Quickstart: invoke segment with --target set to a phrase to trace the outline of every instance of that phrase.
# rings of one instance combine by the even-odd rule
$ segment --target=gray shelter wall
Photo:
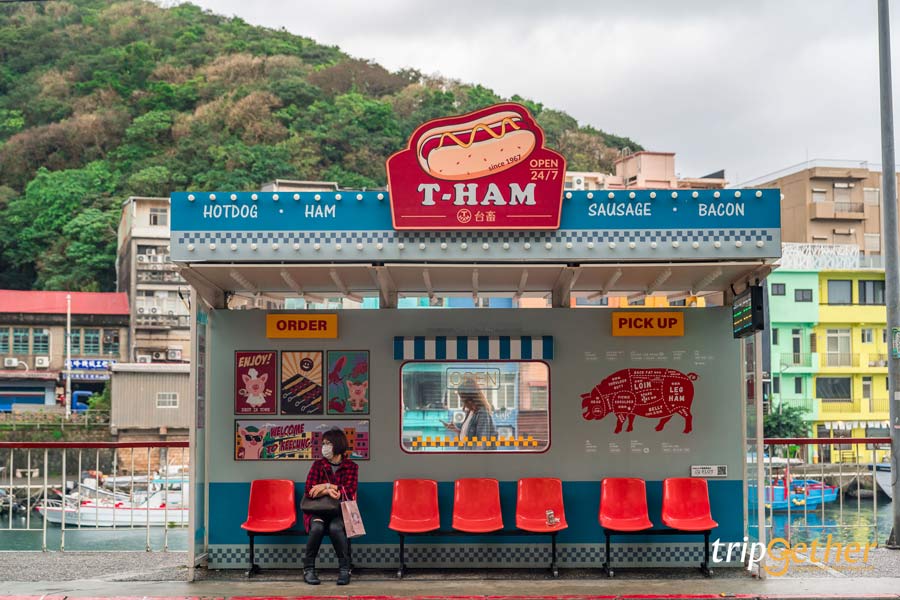
[[[307,461],[234,461],[234,351],[239,350],[370,350],[370,416],[370,437],[370,461],[360,461],[361,482],[388,482],[401,477],[429,477],[444,481],[471,476],[487,476],[509,481],[528,476],[555,476],[567,481],[595,481],[608,476],[632,476],[653,480],[690,475],[691,464],[727,465],[729,480],[742,480],[744,457],[742,440],[740,346],[731,336],[731,316],[729,308],[685,309],[685,337],[611,338],[611,309],[360,310],[339,312],[339,339],[329,340],[267,340],[264,311],[211,311],[209,319],[209,386],[206,436],[210,483],[246,482],[261,478],[290,478],[302,482],[311,463]],[[551,448],[543,454],[407,454],[400,449],[400,362],[393,358],[393,336],[433,336],[438,335],[554,335],[555,357],[550,363]],[[637,417],[632,433],[614,434],[615,416],[589,421],[582,417],[582,396],[612,373],[625,368],[670,368],[694,374],[693,433],[683,435],[684,420],[676,415],[660,433],[653,430],[659,420]]]

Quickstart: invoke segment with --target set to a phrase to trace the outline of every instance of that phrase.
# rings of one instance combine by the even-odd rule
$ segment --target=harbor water
[[[147,547],[147,528],[80,528],[67,526],[65,534],[65,549],[69,551],[145,551]],[[26,518],[21,515],[13,516],[11,524],[9,515],[0,515],[0,551],[41,551],[43,537],[41,516],[33,512],[30,524],[30,530],[26,530]],[[189,533],[187,528],[169,528],[168,533],[168,551],[188,551]],[[57,525],[50,524],[47,528],[47,549],[52,551],[59,550],[63,530]],[[150,527],[150,550],[161,551],[165,548],[165,529],[161,527]]]

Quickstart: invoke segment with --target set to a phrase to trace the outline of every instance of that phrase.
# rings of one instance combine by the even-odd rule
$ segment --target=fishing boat
[[[774,511],[800,510],[800,511],[813,509],[823,504],[833,502],[837,499],[839,490],[836,486],[831,486],[817,480],[809,479],[793,479],[787,487],[784,480],[778,480],[772,485],[766,485],[764,495],[765,508]],[[751,484],[748,488],[749,492],[749,501],[751,508],[755,508],[758,502],[757,487]]]
[[[49,499],[38,504],[35,509],[50,523],[61,525],[64,519],[67,526],[74,527],[166,527],[187,527],[189,519],[189,506],[187,496],[187,489],[181,491],[164,489],[152,493],[148,498],[136,503],[131,503],[125,500],[111,500],[104,498],[83,499],[66,495],[61,499]]]
[[[877,463],[868,465],[869,470],[874,470],[874,478],[879,488],[893,501],[893,497],[892,476],[890,463]]]

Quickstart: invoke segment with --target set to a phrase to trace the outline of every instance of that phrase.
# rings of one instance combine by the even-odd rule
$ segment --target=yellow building
[[[887,363],[889,350],[884,289],[885,272],[872,269],[848,270],[824,270],[819,272],[819,300],[818,323],[813,326],[810,344],[812,353],[818,357],[818,368],[814,374],[813,391],[816,407],[812,434],[819,438],[888,437],[889,413]],[[873,459],[872,447],[839,443],[820,447],[817,459],[823,462],[869,462]],[[888,448],[876,450],[875,460],[880,461],[886,452]]]

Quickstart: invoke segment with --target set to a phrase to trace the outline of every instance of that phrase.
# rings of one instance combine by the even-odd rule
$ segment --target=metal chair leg
[[[397,575],[398,579],[401,579],[404,575],[406,570],[405,555],[405,537],[403,533],[399,533],[399,540],[400,562],[400,566],[398,570]]]
[[[700,569],[702,574],[706,577],[711,577],[712,574],[709,568],[710,558],[710,545],[709,540],[711,531],[704,531],[704,559],[701,565]]]
[[[557,562],[557,545],[556,541],[557,536],[557,532],[553,532],[551,535],[552,552],[551,557],[551,573],[554,578],[559,578],[559,572]]]
[[[611,553],[610,534],[609,530],[604,529],[605,539],[605,561],[603,566],[608,578],[612,578],[614,574],[611,563]]]
[[[248,532],[249,540],[249,561],[250,565],[247,574],[248,578],[253,576],[261,571],[260,567],[255,562],[255,558],[254,535],[252,532]]]

